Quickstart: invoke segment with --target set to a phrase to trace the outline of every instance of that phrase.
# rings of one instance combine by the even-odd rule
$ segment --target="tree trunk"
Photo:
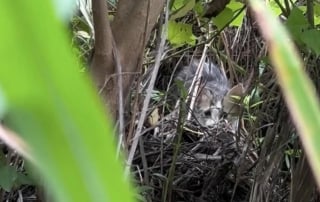
[[[93,17],[95,36],[95,49],[91,66],[91,70],[97,86],[103,98],[106,102],[109,110],[113,118],[117,119],[118,99],[118,92],[117,79],[116,70],[113,53],[114,50],[118,50],[118,58],[122,67],[122,81],[124,98],[127,98],[129,91],[135,75],[140,72],[141,68],[143,52],[147,41],[150,35],[152,29],[156,22],[159,15],[163,9],[165,0],[154,0],[151,2],[148,0],[130,0],[132,1],[120,0],[118,3],[117,12],[111,25],[107,16],[108,8],[105,0],[92,0],[93,12]],[[115,41],[116,47],[112,47],[112,41]]]

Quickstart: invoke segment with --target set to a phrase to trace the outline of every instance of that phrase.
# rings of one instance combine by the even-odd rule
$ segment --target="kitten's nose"
[[[215,104],[215,107],[216,109],[221,111],[223,107],[222,105],[222,101],[220,100],[216,102],[218,103]]]
[[[204,113],[205,117],[205,121],[204,125],[207,126],[213,126],[219,122],[221,111],[221,109],[215,107],[205,112]]]

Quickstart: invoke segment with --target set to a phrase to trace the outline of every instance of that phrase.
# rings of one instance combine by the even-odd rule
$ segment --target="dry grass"
[[[311,173],[300,145],[298,135],[292,122],[278,87],[275,75],[267,60],[267,50],[253,19],[246,17],[242,26],[238,28],[227,28],[222,32],[216,35],[209,56],[225,70],[231,84],[243,83],[247,86],[247,90],[240,119],[244,122],[236,133],[230,133],[222,120],[220,127],[213,129],[200,127],[196,121],[183,125],[185,110],[174,110],[174,102],[170,95],[175,73],[180,67],[188,63],[193,55],[201,55],[202,46],[166,49],[166,57],[162,60],[154,91],[156,93],[148,107],[148,112],[133,162],[132,171],[141,196],[146,201],[180,201],[241,202],[249,201],[253,202],[306,201],[320,201]],[[156,42],[160,36],[156,30],[146,50],[145,72],[136,80],[126,115],[126,147],[130,148],[132,137],[136,130],[136,123],[139,118],[146,89],[145,85],[151,76]],[[318,92],[320,72],[318,68],[320,60],[311,54],[301,54]],[[79,56],[89,60],[90,56],[88,49],[92,49],[92,38],[87,38],[82,35],[75,35],[74,40],[79,46]],[[32,190],[30,195],[34,196],[35,190],[30,185],[8,192],[0,191],[0,201],[14,201],[19,197],[18,193],[24,190]],[[7,147],[1,144],[4,156],[8,157]],[[195,25],[195,32],[199,35],[206,35],[199,30]],[[72,29],[77,32],[80,26],[75,25]],[[151,115],[155,118],[150,122]],[[190,21],[190,15],[186,21]],[[255,107],[251,106],[258,103]]]
[[[247,16],[241,28],[227,28],[216,37],[210,56],[226,70],[230,83],[235,84],[242,82],[247,86],[247,93],[240,118],[244,123],[235,134],[228,132],[223,124],[215,129],[201,128],[196,122],[189,124],[179,133],[181,125],[177,122],[179,111],[172,112],[173,106],[170,97],[170,89],[168,85],[172,79],[175,70],[184,64],[188,63],[193,55],[199,53],[199,48],[188,48],[184,51],[178,50],[170,50],[167,58],[163,60],[155,89],[163,94],[162,99],[154,99],[153,103],[149,105],[149,116],[154,115],[155,109],[158,122],[150,124],[147,120],[140,141],[139,148],[136,153],[132,170],[141,189],[141,193],[147,201],[250,201],[254,202],[275,201],[317,201],[317,195],[312,175],[306,162],[302,163],[301,159],[303,154],[296,131],[283,100],[275,76],[270,65],[267,60],[267,49],[252,19]],[[148,72],[152,72],[152,65],[148,65]],[[147,80],[150,74],[146,73],[143,80]],[[254,76],[249,78],[252,71]],[[167,116],[171,113],[176,115]]]

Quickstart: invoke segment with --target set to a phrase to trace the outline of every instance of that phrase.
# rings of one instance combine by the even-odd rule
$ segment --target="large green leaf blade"
[[[122,167],[116,159],[113,134],[111,134],[112,128],[104,116],[105,112],[86,75],[81,75],[74,57],[69,46],[62,26],[54,14],[50,1],[37,0],[32,2],[18,0],[16,1],[3,1],[0,10],[0,25],[2,29],[0,36],[1,45],[0,50],[0,90],[6,100],[7,106],[6,122],[10,125],[12,129],[21,134],[30,146],[38,168],[44,176],[49,186],[56,195],[57,201],[131,201],[132,196],[129,187],[122,174]]]

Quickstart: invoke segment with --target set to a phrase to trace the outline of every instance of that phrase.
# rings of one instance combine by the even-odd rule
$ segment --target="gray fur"
[[[196,102],[194,110],[194,115],[201,125],[206,126],[214,126],[219,121],[222,111],[222,102],[224,97],[230,88],[228,81],[224,73],[215,65],[211,62],[205,62],[203,68],[201,83],[202,83],[200,91],[198,97],[196,98]],[[183,81],[185,85],[186,89],[189,89],[195,76],[198,67],[199,61],[195,60],[190,66],[184,66],[177,76],[176,79]]]

